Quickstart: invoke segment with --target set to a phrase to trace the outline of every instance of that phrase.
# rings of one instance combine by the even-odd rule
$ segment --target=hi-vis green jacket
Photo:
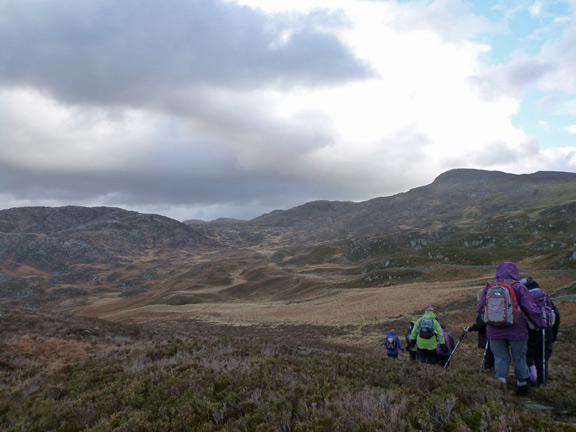
[[[432,350],[436,349],[438,343],[445,344],[445,340],[440,324],[436,319],[435,313],[428,311],[422,316],[433,318],[435,326],[435,336],[429,339],[425,339],[420,337],[418,333],[419,327],[422,317],[417,320],[412,331],[411,336],[411,340],[416,340],[417,347],[421,349]]]

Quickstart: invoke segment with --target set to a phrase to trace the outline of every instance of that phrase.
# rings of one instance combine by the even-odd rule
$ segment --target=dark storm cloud
[[[13,102],[0,107],[0,152],[3,156],[0,178],[0,192],[7,202],[97,203],[134,207],[152,205],[195,206],[253,202],[300,202],[317,193],[334,195],[339,187],[315,178],[310,186],[310,175],[293,174],[300,160],[332,140],[329,124],[317,113],[298,113],[280,117],[271,109],[278,100],[268,90],[282,94],[291,89],[324,88],[370,77],[372,72],[335,34],[349,23],[338,14],[316,10],[303,15],[283,14],[266,15],[254,9],[216,0],[113,0],[65,0],[51,1],[11,0],[0,2],[0,86]],[[26,113],[26,105],[41,99],[41,106]],[[42,116],[40,123],[32,117]]]
[[[287,203],[300,204],[307,201],[306,197],[321,196],[333,196],[339,192],[338,186],[329,181],[324,182],[320,179],[312,184],[306,179],[286,178],[267,173],[256,173],[248,174],[233,170],[212,175],[192,171],[175,173],[159,172],[152,175],[144,169],[138,173],[124,173],[116,172],[105,175],[101,173],[35,173],[0,164],[0,187],[4,195],[34,202],[52,202],[64,205],[63,203],[77,203],[81,206],[96,202],[105,205],[125,207],[166,206],[180,206],[192,203],[196,206],[209,206],[225,203],[229,205],[247,203],[258,199],[260,205],[271,209],[284,207]],[[259,215],[252,213],[252,217]]]
[[[67,102],[93,104],[111,103],[136,105],[143,103],[155,93],[173,93],[190,86],[204,85],[228,88],[247,88],[271,86],[316,86],[369,77],[370,71],[332,34],[306,26],[307,20],[324,20],[326,26],[341,26],[345,24],[331,16],[318,13],[311,17],[302,16],[296,24],[291,16],[279,15],[272,19],[249,8],[214,0],[173,0],[164,2],[149,0],[65,0],[42,2],[17,0],[0,3],[0,50],[3,58],[0,73],[0,84],[7,85],[33,86],[44,90]]]

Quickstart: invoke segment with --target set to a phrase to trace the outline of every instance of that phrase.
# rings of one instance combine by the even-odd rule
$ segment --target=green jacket
[[[436,349],[438,343],[445,344],[445,340],[440,324],[437,320],[435,314],[432,312],[426,312],[422,317],[417,320],[412,331],[411,336],[411,340],[416,340],[417,347],[421,349],[432,350]],[[423,317],[428,317],[433,318],[435,327],[435,337],[428,339],[421,338],[418,333],[420,323]]]

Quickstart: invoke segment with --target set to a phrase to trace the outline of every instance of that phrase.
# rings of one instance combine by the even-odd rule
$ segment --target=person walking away
[[[405,337],[406,345],[406,350],[408,351],[410,358],[411,361],[416,361],[417,359],[417,351],[411,347],[411,333],[415,325],[415,321],[410,321]]]
[[[400,341],[394,330],[391,330],[386,337],[385,343],[386,349],[386,353],[389,358],[398,358],[399,350],[403,351],[403,347],[401,346]]]
[[[446,323],[439,323],[445,340],[446,349],[442,350],[440,343],[438,342],[436,350],[437,360],[437,364],[444,368],[450,367],[447,364],[451,353],[455,346],[455,342],[453,337],[446,329]]]
[[[479,348],[485,351],[483,364],[485,369],[488,370],[492,369],[494,366],[494,356],[489,346],[489,342],[486,333],[486,324],[482,318],[482,313],[477,315],[476,323],[470,326],[465,327],[463,331],[470,332],[478,332],[478,348]]]
[[[538,307],[547,317],[547,326],[544,331],[531,328],[529,324],[528,332],[527,353],[526,358],[530,373],[532,385],[537,386],[547,383],[548,379],[549,361],[552,355],[553,349],[553,345],[557,338],[560,322],[560,313],[552,301],[541,289],[538,283],[531,278],[525,280],[524,284],[528,289]]]
[[[527,288],[519,282],[519,270],[514,262],[504,262],[496,269],[496,280],[487,283],[477,305],[477,313],[482,313],[487,326],[487,336],[495,361],[495,377],[502,382],[506,383],[512,354],[518,396],[527,396],[528,390],[529,370],[526,361],[526,355],[528,334],[527,323],[523,313],[537,329],[543,329],[545,325],[540,312]]]
[[[437,320],[432,308],[427,308],[424,313],[416,322],[411,334],[411,341],[412,347],[416,346],[418,359],[421,363],[430,364],[436,364],[436,350],[438,342],[442,351],[446,351],[445,339],[439,322]]]

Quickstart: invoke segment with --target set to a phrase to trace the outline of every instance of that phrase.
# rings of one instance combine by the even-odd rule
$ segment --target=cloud
[[[570,25],[563,38],[558,44],[551,45],[544,50],[542,57],[550,63],[554,65],[553,73],[547,74],[541,82],[542,88],[560,90],[572,94],[576,93],[576,30],[573,25]]]
[[[455,0],[396,2],[349,0],[320,1],[228,0],[118,1],[106,0],[4,0],[0,5],[0,195],[6,205],[110,205],[165,214],[180,219],[228,217],[252,218],[278,208],[288,208],[314,199],[361,200],[397,193],[432,181],[439,173],[458,166],[519,172],[574,169],[574,158],[570,148],[541,150],[538,140],[512,124],[510,117],[517,113],[525,90],[535,86],[562,91],[571,90],[575,61],[559,54],[573,52],[574,31],[568,30],[560,42],[546,46],[541,56],[516,55],[508,64],[488,65],[483,62],[491,46],[481,36],[487,32],[502,31],[502,25],[475,14],[468,3]],[[563,96],[541,98],[541,105],[555,112],[569,109],[572,98]]]
[[[69,0],[40,2],[23,0],[2,2],[0,8],[0,41],[0,50],[4,53],[1,81],[4,85],[34,86],[66,102],[77,104],[99,104],[140,105],[159,103],[177,94],[183,88],[206,86],[233,89],[250,89],[282,85],[295,86],[322,86],[364,78],[371,73],[332,32],[316,30],[309,22],[295,24],[286,16],[265,16],[252,9],[212,0],[173,0],[167,3],[148,0],[127,0],[120,3],[112,0]],[[313,17],[329,29],[345,25],[331,17],[318,13]]]
[[[537,1],[528,8],[530,14],[534,16],[540,16],[542,13],[542,2],[538,1]]]
[[[542,79],[547,73],[551,73],[554,69],[552,65],[544,63],[531,59],[516,63],[510,68],[508,76],[509,84],[514,87],[525,88],[529,85]]]

